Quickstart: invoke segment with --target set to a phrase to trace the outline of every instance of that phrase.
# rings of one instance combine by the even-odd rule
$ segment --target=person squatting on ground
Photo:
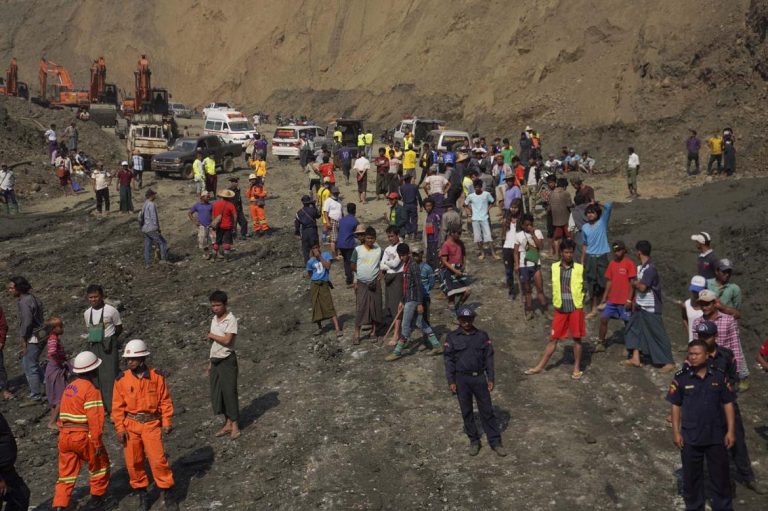
[[[188,212],[188,217],[195,227],[197,239],[198,247],[203,253],[203,256],[206,260],[211,258],[210,248],[215,241],[215,233],[210,227],[212,219],[212,206],[209,202],[209,195],[207,191],[202,191],[199,196],[199,201],[192,206]]]
[[[413,260],[409,246],[404,243],[397,245],[397,253],[403,265],[403,292],[401,302],[398,308],[398,314],[402,314],[401,329],[400,335],[392,353],[386,357],[386,361],[393,361],[403,357],[403,350],[410,348],[412,325],[421,330],[429,347],[432,348],[431,355],[438,355],[442,353],[443,349],[431,326],[424,317],[425,311],[425,291],[422,283],[421,268],[419,264]]]
[[[87,340],[89,344],[89,350],[98,356],[102,362],[100,364],[93,382],[100,390],[105,400],[104,405],[109,414],[111,408],[113,383],[119,371],[119,337],[123,330],[120,314],[114,306],[105,303],[103,287],[99,285],[91,284],[86,290],[86,296],[90,306],[84,313],[84,318],[87,331]]]
[[[557,347],[558,340],[566,339],[570,336],[573,340],[573,346],[574,366],[571,378],[578,381],[583,375],[581,369],[582,339],[585,334],[585,330],[583,277],[584,269],[582,265],[574,261],[575,243],[569,239],[565,239],[560,242],[559,251],[561,255],[561,260],[552,264],[552,299],[554,311],[550,338],[539,362],[536,366],[525,371],[526,375],[538,374],[543,371]]]
[[[26,483],[16,470],[15,466],[18,452],[16,441],[4,416],[0,412],[0,498],[5,501],[5,511],[26,511],[29,509],[30,497],[30,491]]]
[[[42,400],[44,375],[39,364],[39,357],[42,350],[40,344],[41,340],[37,336],[44,323],[44,312],[42,302],[30,292],[32,288],[27,279],[21,276],[16,276],[11,278],[7,288],[10,295],[17,299],[17,310],[19,325],[19,337],[21,341],[22,367],[30,390],[29,403],[23,404],[33,404]]]
[[[253,232],[259,236],[261,236],[269,231],[269,227],[266,219],[265,210],[267,192],[264,187],[264,180],[254,173],[249,175],[249,188],[246,192],[246,197],[249,202],[249,209],[253,224]]]
[[[473,408],[473,398],[476,402],[488,443],[498,456],[507,456],[501,441],[501,433],[493,409],[490,392],[494,389],[495,375],[493,346],[488,334],[474,327],[475,312],[467,307],[462,307],[457,313],[459,328],[449,333],[444,343],[444,358],[445,372],[450,391],[457,396],[464,425],[464,431],[470,439],[469,455],[474,456],[478,454],[481,447],[480,437],[475,420]]]
[[[705,458],[710,481],[710,492],[713,511],[732,511],[732,493],[727,450],[735,444],[735,427],[734,396],[731,383],[723,372],[709,365],[706,344],[700,340],[693,340],[688,347],[687,359],[688,365],[676,373],[670,385],[666,398],[671,403],[673,440],[675,445],[680,449],[683,469],[683,493],[686,509],[694,510],[705,509],[704,464]]]
[[[110,461],[102,439],[104,427],[105,411],[101,393],[94,383],[98,368],[103,361],[90,351],[83,351],[74,358],[72,369],[75,377],[67,386],[61,398],[59,417],[58,463],[58,474],[52,506],[56,510],[64,510],[69,506],[74,486],[83,463],[87,463],[91,497],[89,503],[90,509],[100,509],[107,501],[106,495],[110,478]]]
[[[144,257],[146,266],[150,266],[153,260],[152,247],[156,244],[159,250],[159,257],[161,261],[167,261],[167,242],[161,233],[157,208],[155,201],[157,193],[150,188],[145,193],[145,201],[142,207],[139,218],[139,222],[144,238]]]
[[[227,189],[221,191],[218,195],[220,199],[213,204],[212,211],[213,218],[210,226],[215,230],[216,235],[213,247],[214,252],[213,256],[214,262],[219,255],[221,248],[221,254],[226,261],[229,261],[230,252],[234,239],[235,230],[237,221],[237,211],[232,201],[236,194],[231,190]]]
[[[166,509],[179,509],[171,494],[174,483],[173,474],[166,455],[161,436],[171,434],[172,426],[173,407],[164,372],[147,366],[146,359],[150,354],[145,342],[135,338],[126,344],[123,355],[127,368],[115,378],[111,415],[118,441],[123,446],[126,468],[129,474],[130,486],[139,496],[139,508],[143,511],[150,510],[150,503],[147,496],[148,479],[144,460],[148,460],[156,486],[162,491]]]
[[[334,257],[332,253],[327,251],[321,251],[319,243],[315,243],[311,248],[310,257],[306,265],[306,271],[310,281],[310,291],[312,307],[312,321],[317,324],[318,329],[315,335],[322,335],[322,321],[330,319],[334,326],[337,339],[343,336],[336,313],[331,292],[333,286],[330,280],[330,270]]]
[[[208,368],[207,372],[209,376],[212,407],[215,415],[225,415],[225,422],[222,428],[214,435],[220,437],[229,434],[233,440],[241,435],[238,423],[239,419],[239,409],[237,383],[238,375],[238,364],[235,349],[235,340],[237,333],[237,319],[227,308],[228,297],[224,291],[214,291],[209,297],[213,314],[211,325],[207,338],[211,343]]]

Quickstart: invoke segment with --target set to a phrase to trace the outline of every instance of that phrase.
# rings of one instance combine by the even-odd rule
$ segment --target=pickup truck
[[[192,163],[194,162],[198,148],[202,149],[204,156],[212,152],[217,165],[224,173],[232,173],[235,169],[235,159],[243,154],[243,146],[239,143],[227,144],[222,141],[220,137],[213,135],[207,135],[199,137],[188,137],[177,139],[169,151],[154,155],[151,161],[151,168],[160,177],[175,173],[186,179],[193,179]]]

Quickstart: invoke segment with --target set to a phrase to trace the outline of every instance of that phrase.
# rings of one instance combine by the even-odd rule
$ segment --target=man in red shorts
[[[525,371],[526,375],[538,374],[542,372],[556,349],[558,340],[566,339],[570,336],[573,340],[574,367],[571,378],[577,380],[581,378],[583,374],[580,368],[582,349],[581,341],[585,334],[585,321],[583,307],[584,296],[583,287],[583,266],[574,261],[575,242],[570,239],[564,239],[560,242],[559,249],[562,259],[552,265],[552,300],[555,311],[551,331],[550,339],[539,362],[536,366]]]

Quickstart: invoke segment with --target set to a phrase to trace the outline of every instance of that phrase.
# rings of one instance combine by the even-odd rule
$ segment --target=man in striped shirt
[[[717,345],[729,349],[733,352],[736,363],[738,378],[738,389],[743,392],[747,386],[745,381],[749,375],[749,371],[748,366],[745,360],[741,343],[739,330],[737,320],[732,316],[720,312],[717,308],[717,297],[716,293],[708,289],[700,291],[698,298],[698,304],[703,313],[703,316],[694,320],[692,326],[694,333],[698,325],[704,321],[711,321],[717,325]]]

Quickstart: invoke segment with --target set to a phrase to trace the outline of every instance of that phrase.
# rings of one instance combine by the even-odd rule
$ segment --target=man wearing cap
[[[706,343],[697,339],[689,344],[687,358],[688,365],[676,373],[667,393],[666,400],[671,403],[673,440],[680,450],[683,469],[683,495],[687,510],[701,510],[705,509],[704,473],[703,468],[705,458],[711,485],[712,510],[732,510],[732,493],[727,450],[735,444],[735,429],[734,396],[731,383],[724,373],[710,366]]]
[[[687,333],[689,342],[697,338],[693,328],[693,322],[704,315],[698,304],[698,297],[700,292],[706,288],[706,280],[703,276],[695,275],[691,280],[688,288],[690,292],[690,297],[681,304],[683,324]]]
[[[726,375],[730,383],[738,381],[737,368],[734,353],[729,349],[721,346],[717,343],[718,335],[717,323],[705,320],[697,323],[695,333],[700,341],[706,343],[710,366],[720,371]],[[734,462],[738,476],[738,480],[748,488],[759,494],[763,493],[757,485],[755,476],[751,463],[747,447],[743,422],[737,401],[734,399],[735,429],[735,443],[728,451]]]
[[[729,259],[723,259],[717,262],[715,269],[715,277],[707,280],[706,287],[717,295],[718,299],[718,308],[719,310],[735,317],[735,319],[740,319],[740,311],[742,304],[742,297],[740,287],[730,281],[733,270],[733,265]]]
[[[301,240],[301,248],[305,263],[309,258],[310,248],[319,241],[316,219],[320,218],[320,214],[316,207],[314,202],[308,194],[301,197],[302,207],[296,214],[294,221],[294,235]]]
[[[15,192],[15,176],[13,170],[7,165],[4,162],[0,167],[0,191],[5,201],[7,212],[10,215],[12,211],[12,206],[15,210],[15,214],[19,212],[19,208]]]
[[[347,204],[347,214],[339,221],[338,228],[338,238],[336,248],[340,251],[343,261],[345,275],[345,279],[347,287],[352,287],[354,275],[351,265],[351,258],[355,248],[358,245],[356,235],[360,226],[356,214],[356,205],[353,201]],[[362,232],[365,232],[363,227]]]
[[[674,370],[675,366],[671,350],[671,343],[663,325],[660,279],[655,263],[650,256],[652,248],[650,242],[643,240],[636,242],[636,255],[640,262],[637,268],[637,279],[633,284],[635,291],[633,312],[625,331],[625,342],[627,350],[631,353],[631,357],[623,362],[627,367],[641,367],[640,353],[650,357],[653,364],[660,367],[661,372],[670,372]]]
[[[237,214],[237,225],[239,225],[241,232],[241,239],[244,240],[247,238],[248,223],[244,214],[242,197],[239,187],[239,177],[230,177],[229,182],[230,184],[228,188],[234,192],[234,196],[232,199],[232,203],[235,207]],[[233,236],[236,236],[237,228],[236,226],[233,231]]]
[[[131,183],[134,177],[133,173],[129,168],[128,161],[123,161],[121,164],[121,168],[117,174],[118,185],[116,190],[119,194],[120,212],[123,213],[134,212],[132,201]]]
[[[213,153],[209,152],[203,160],[202,164],[205,175],[205,189],[212,195],[216,194],[217,185],[216,162]]]
[[[203,162],[203,152],[201,148],[196,151],[196,157],[192,165],[193,169],[193,180],[195,184],[196,193],[199,197],[203,191],[207,192],[205,184],[205,172]]]
[[[96,208],[99,215],[102,215],[102,206],[103,204],[104,214],[108,213],[110,209],[110,205],[109,186],[111,182],[112,175],[104,169],[103,163],[98,163],[96,168],[91,173],[92,188],[95,194],[96,200]]]
[[[258,176],[254,173],[249,175],[249,188],[246,192],[246,197],[249,202],[249,209],[253,224],[253,230],[256,235],[261,236],[269,231],[269,227],[265,215],[265,209],[267,193],[264,186],[264,181],[263,177]]]
[[[157,244],[160,252],[160,261],[167,261],[167,242],[161,233],[158,214],[155,200],[157,195],[155,191],[150,188],[145,193],[146,200],[143,205],[140,215],[140,220],[141,230],[144,235],[144,257],[146,266],[150,266],[152,262],[152,250],[153,244]]]
[[[445,371],[450,391],[457,395],[464,424],[464,430],[470,441],[469,454],[473,456],[478,455],[481,445],[473,410],[473,397],[476,402],[488,443],[498,456],[507,456],[502,446],[500,429],[494,413],[490,393],[494,388],[495,375],[494,366],[494,350],[488,334],[474,327],[475,312],[467,307],[461,307],[457,313],[459,328],[448,334],[444,344],[444,353]]]
[[[711,247],[711,236],[706,232],[699,232],[699,233],[691,235],[690,239],[695,242],[697,250],[699,251],[697,263],[697,274],[702,276],[706,279],[715,279],[715,271],[718,262],[718,258],[713,251]]]
[[[74,486],[83,463],[87,463],[89,476],[91,498],[89,502],[89,509],[100,509],[108,501],[105,497],[110,479],[110,461],[102,439],[105,414],[101,393],[93,382],[98,368],[103,361],[90,351],[84,351],[76,356],[72,365],[72,371],[76,377],[66,386],[60,402],[58,452],[58,475],[52,505],[54,509],[64,510],[69,506]]]
[[[413,260],[409,246],[404,243],[397,245],[397,254],[403,265],[403,294],[398,310],[402,314],[401,333],[392,353],[386,357],[386,361],[395,361],[403,356],[403,351],[409,347],[412,324],[423,332],[428,347],[432,348],[431,355],[438,355],[443,353],[443,349],[431,326],[425,318],[425,291],[422,282],[420,265]]]
[[[389,204],[389,208],[385,217],[388,226],[394,227],[398,229],[398,232],[403,231],[406,225],[407,219],[407,213],[403,207],[398,202],[399,196],[397,192],[392,192],[387,195]]]
[[[738,324],[734,317],[718,310],[717,305],[717,295],[712,290],[706,289],[699,292],[698,300],[698,304],[703,313],[702,317],[694,320],[693,325],[694,331],[701,322],[706,321],[714,322],[717,326],[718,336],[718,344],[723,347],[730,349],[734,354],[736,362],[738,374],[738,379],[733,383],[738,385],[738,389],[743,392],[750,388],[747,379],[749,375],[749,370],[743,352]]]
[[[209,195],[207,191],[202,191],[199,196],[199,201],[192,206],[188,212],[189,219],[195,227],[197,234],[197,240],[199,249],[203,252],[203,257],[207,260],[211,259],[210,247],[215,240],[214,232],[209,228],[212,220],[212,206],[209,202]]]
[[[339,223],[342,218],[342,206],[339,200],[340,191],[335,185],[330,188],[331,195],[324,203],[322,207],[322,211],[323,229],[327,236],[328,241],[330,245],[330,253],[336,258],[336,243],[338,239],[339,227]]]
[[[213,257],[215,261],[218,256],[220,247],[221,249],[223,258],[228,261],[230,252],[234,239],[234,235],[237,218],[237,211],[231,200],[236,196],[232,190],[226,189],[218,193],[220,199],[213,204],[212,211],[213,219],[211,225],[216,230],[216,237],[213,246],[214,252]]]
[[[626,244],[619,240],[612,243],[613,259],[608,265],[604,275],[606,282],[601,304],[597,307],[600,311],[600,323],[598,341],[595,347],[594,352],[604,352],[608,325],[610,319],[619,319],[623,321],[625,329],[629,319],[632,306],[633,288],[633,283],[637,276],[635,265],[626,255]]]
[[[166,509],[179,509],[177,505],[170,496],[170,491],[174,484],[173,474],[166,455],[161,435],[168,435],[172,430],[173,405],[167,385],[165,373],[147,366],[146,359],[150,354],[145,342],[135,338],[126,344],[123,354],[127,369],[118,375],[114,383],[111,418],[115,426],[118,441],[124,448],[125,462],[129,477],[131,488],[139,495],[139,509],[149,511],[150,505],[147,495],[148,479],[144,461],[148,460],[156,486],[163,492]]]

